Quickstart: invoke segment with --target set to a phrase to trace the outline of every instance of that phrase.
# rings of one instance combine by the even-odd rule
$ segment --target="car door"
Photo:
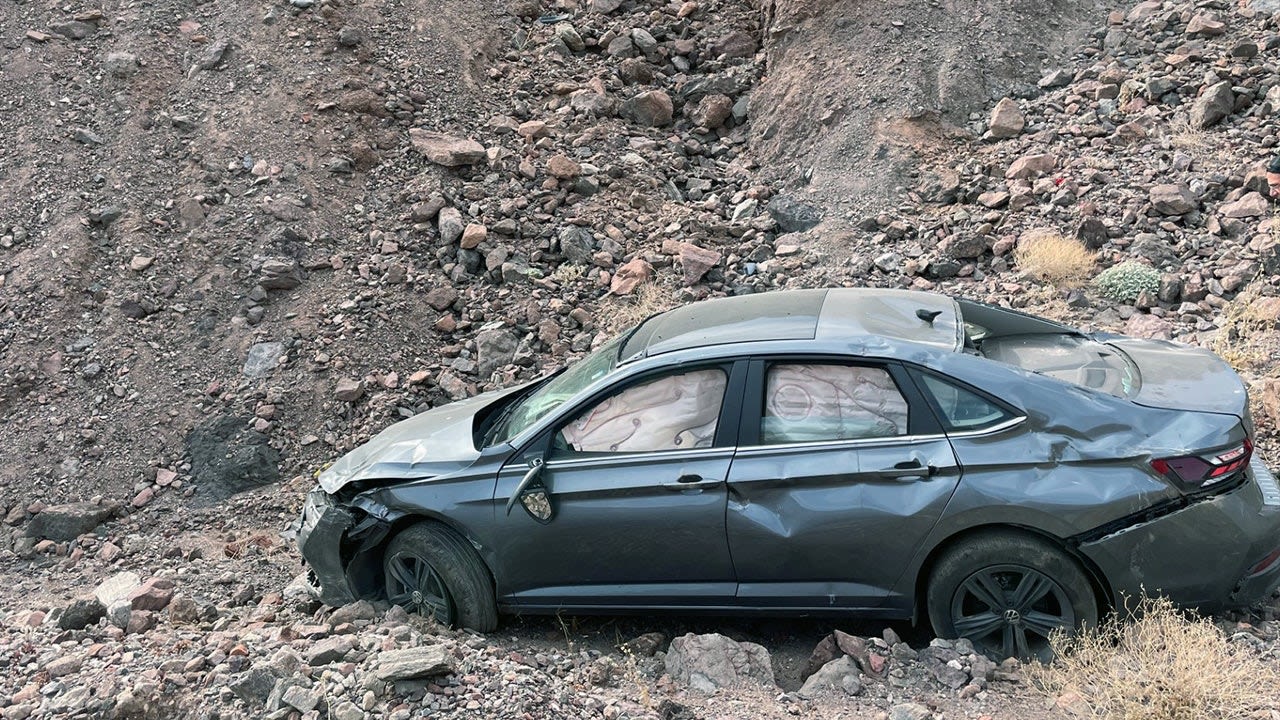
[[[499,595],[505,603],[527,607],[567,607],[731,605],[736,585],[725,529],[726,480],[734,450],[746,365],[721,362],[690,366],[639,376],[566,412],[545,439],[513,457],[500,474],[495,497],[500,515],[524,478],[530,476],[542,510],[552,516],[539,519],[518,500],[499,522],[504,527]],[[543,459],[541,468],[530,468],[529,460]]]
[[[859,363],[836,357],[778,357],[751,361],[747,379],[739,444],[728,478],[727,530],[738,583],[737,597],[743,605],[804,608],[853,608],[881,606],[919,545],[934,526],[958,482],[960,472],[954,454],[935,417],[906,373],[896,364]]]

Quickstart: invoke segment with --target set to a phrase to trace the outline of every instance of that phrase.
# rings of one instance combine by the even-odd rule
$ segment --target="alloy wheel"
[[[1052,657],[1050,638],[1055,631],[1072,631],[1076,625],[1076,614],[1064,589],[1050,577],[1036,570],[1016,565],[998,565],[983,568],[969,575],[955,591],[951,605],[951,617],[956,635],[970,640],[980,651],[1004,657],[1034,658],[1046,661]]]
[[[390,602],[422,615],[432,617],[442,625],[451,625],[454,619],[454,607],[452,599],[440,575],[430,563],[414,555],[406,553],[392,557],[388,564],[390,578],[388,598]]]

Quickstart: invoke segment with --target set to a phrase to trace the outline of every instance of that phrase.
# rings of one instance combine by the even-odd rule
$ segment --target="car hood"
[[[470,465],[481,453],[475,446],[473,431],[475,414],[500,399],[520,390],[521,386],[482,394],[468,399],[432,409],[390,426],[364,444],[339,459],[319,476],[319,484],[328,493],[335,493],[350,482],[374,479],[421,479],[457,471]]]

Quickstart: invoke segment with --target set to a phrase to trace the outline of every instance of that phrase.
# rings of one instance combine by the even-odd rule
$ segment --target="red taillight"
[[[1251,457],[1253,445],[1250,439],[1246,437],[1242,444],[1208,457],[1190,455],[1177,457],[1152,459],[1150,466],[1160,475],[1176,481],[1193,490],[1205,488],[1236,474],[1247,466]]]
[[[1280,559],[1280,549],[1276,549],[1269,554],[1251,568],[1246,575],[1246,579],[1260,575],[1270,570]]]

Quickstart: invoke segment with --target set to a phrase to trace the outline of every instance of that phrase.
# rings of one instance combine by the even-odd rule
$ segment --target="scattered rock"
[[[114,514],[116,507],[88,502],[78,502],[44,508],[31,519],[26,528],[26,533],[29,537],[60,541],[74,540],[81,535],[92,532],[103,522]]]
[[[453,672],[453,665],[444,648],[438,645],[385,651],[378,654],[375,676],[384,683],[440,675]]]
[[[858,667],[850,657],[844,656],[826,663],[815,673],[809,676],[797,693],[801,698],[812,699],[820,696],[833,694],[839,696],[860,694],[862,690]]]
[[[1197,209],[1199,204],[1194,194],[1185,185],[1177,184],[1159,184],[1150,188],[1149,199],[1153,208],[1159,213],[1169,216],[1178,216],[1187,214]]]
[[[696,635],[691,633],[673,640],[665,659],[666,670],[675,681],[700,692],[709,693],[721,688],[729,688],[741,685],[753,685],[773,689],[775,683],[768,650],[754,643],[739,643],[719,634]]]
[[[639,93],[622,105],[622,114],[626,117],[641,125],[654,127],[667,125],[672,122],[674,109],[672,100],[668,94],[660,90],[652,90]]]
[[[1205,129],[1218,123],[1228,116],[1234,111],[1235,103],[1235,96],[1230,82],[1224,81],[1210,86],[1196,99],[1191,108],[1190,119],[1192,126],[1198,129]]]
[[[79,630],[96,623],[105,616],[106,608],[94,597],[76,599],[64,609],[58,619],[58,626],[65,630]]]
[[[225,498],[242,491],[279,481],[279,452],[268,444],[268,437],[253,429],[245,419],[234,415],[217,415],[207,420],[189,433],[185,441],[192,468],[190,474],[200,489],[201,496],[209,501]]]
[[[1011,164],[1006,172],[1006,179],[1032,179],[1040,177],[1053,171],[1057,164],[1057,159],[1053,154],[1041,153],[1039,154],[1026,155],[1017,159]]]
[[[364,392],[364,385],[363,381],[349,378],[342,378],[336,383],[333,397],[340,402],[351,403],[355,402],[363,396]]]
[[[989,121],[989,132],[992,138],[1002,139],[1015,137],[1022,133],[1026,123],[1025,119],[1016,101],[1007,97],[1001,99],[993,109]]]
[[[486,155],[484,147],[476,141],[428,131],[418,128],[411,128],[409,132],[410,139],[415,150],[434,163],[448,167],[456,167],[477,163],[485,159]]]

